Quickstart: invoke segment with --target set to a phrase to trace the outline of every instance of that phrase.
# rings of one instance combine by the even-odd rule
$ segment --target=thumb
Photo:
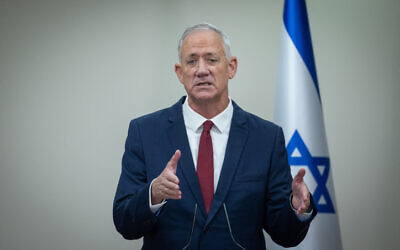
[[[177,165],[179,160],[181,156],[181,153],[179,149],[177,150],[176,150],[174,154],[171,158],[168,165],[171,170],[175,173],[176,173]]]
[[[303,168],[301,168],[298,172],[294,178],[294,181],[299,182],[303,181],[303,177],[305,176],[306,172],[307,171]]]

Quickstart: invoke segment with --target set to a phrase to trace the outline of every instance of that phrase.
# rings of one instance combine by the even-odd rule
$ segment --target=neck
[[[229,104],[229,98],[227,97],[222,99],[218,101],[214,101],[206,100],[200,101],[192,100],[192,99],[188,97],[188,104],[193,110],[207,119],[210,119],[214,117],[226,109]]]

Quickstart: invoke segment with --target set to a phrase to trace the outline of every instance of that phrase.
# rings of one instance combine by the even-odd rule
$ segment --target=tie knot
[[[203,124],[203,132],[209,132],[214,124],[213,123],[211,120],[206,120]]]

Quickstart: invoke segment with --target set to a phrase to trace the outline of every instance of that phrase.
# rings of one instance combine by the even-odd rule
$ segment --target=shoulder
[[[244,110],[237,105],[237,104],[233,102],[234,108],[234,113],[237,113],[236,118],[238,118],[238,120],[243,120],[248,126],[250,130],[262,130],[273,131],[277,132],[282,129],[281,128],[281,127],[274,123],[268,120],[262,118],[254,114]]]
[[[256,145],[257,148],[263,148],[263,152],[273,152],[275,147],[285,148],[285,140],[282,128],[276,124],[270,121],[264,119],[256,115],[249,112],[243,110],[239,108],[237,112],[238,114],[242,113],[236,117],[242,116],[242,120],[246,121],[242,123],[243,128],[247,130],[247,135],[248,145]]]
[[[284,141],[284,137],[282,128],[276,124],[270,121],[264,119],[258,116],[251,113],[245,112],[247,113],[248,121],[248,126],[250,133],[259,138],[267,142],[274,142],[273,144],[275,145],[277,141]]]
[[[169,123],[169,121],[179,119],[182,115],[182,103],[183,98],[181,98],[178,102],[171,106],[145,115],[140,116],[131,120],[130,123],[130,127],[137,126],[144,129],[144,130],[149,129],[153,129],[167,126]]]
[[[256,115],[245,111],[247,114],[249,123],[252,125],[258,126],[262,127],[266,129],[279,130],[280,128],[279,126],[272,122],[268,120],[266,120]]]
[[[142,125],[149,125],[155,122],[160,122],[161,120],[165,120],[168,118],[168,114],[171,108],[169,108],[171,107],[159,110],[158,110],[154,112],[137,117],[131,120],[131,123],[134,123]]]

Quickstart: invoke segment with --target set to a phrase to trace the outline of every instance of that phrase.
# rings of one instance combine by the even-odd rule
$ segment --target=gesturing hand
[[[161,174],[156,178],[152,184],[151,189],[151,204],[157,204],[161,203],[164,199],[181,199],[181,192],[179,186],[179,180],[176,174],[177,165],[180,158],[181,154],[180,150],[176,150],[176,151],[167,164],[165,168]]]
[[[305,212],[309,208],[310,204],[310,193],[305,183],[303,178],[306,172],[303,168],[299,170],[297,174],[294,178],[292,184],[292,204],[293,208],[297,210],[297,214],[301,214]]]

